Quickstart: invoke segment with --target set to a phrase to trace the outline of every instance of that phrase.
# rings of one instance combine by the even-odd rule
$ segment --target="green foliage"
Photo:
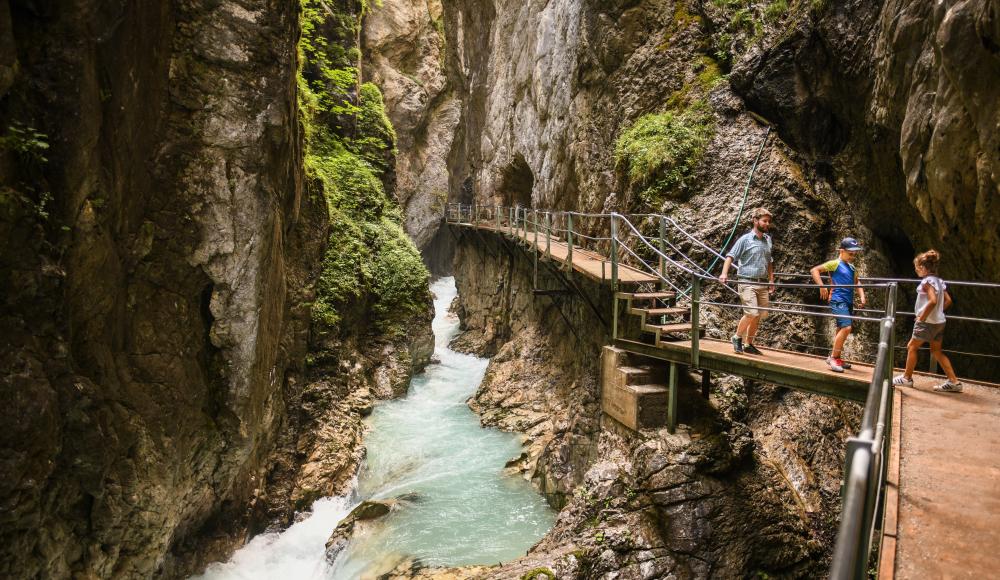
[[[30,126],[15,122],[7,127],[5,134],[0,137],[0,149],[7,149],[17,154],[21,161],[36,165],[42,165],[48,161],[44,154],[49,149],[48,136]]]
[[[709,56],[701,56],[699,63],[700,70],[697,76],[698,82],[705,91],[709,91],[725,79],[717,61]]]
[[[305,161],[307,172],[321,180],[330,212],[341,211],[354,218],[366,221],[378,221],[384,213],[389,202],[384,192],[382,184],[371,165],[350,151],[342,149],[315,154],[311,150],[307,155]]]
[[[800,2],[785,0],[712,0],[712,4],[723,12],[720,25],[713,34],[715,56],[726,68],[733,60],[734,54],[739,54],[762,38],[767,28],[773,29],[789,18],[795,8],[804,5]],[[827,0],[811,0],[814,10],[816,3],[825,3]]]
[[[619,166],[625,169],[630,185],[640,189],[640,197],[648,204],[659,205],[665,195],[680,195],[686,193],[691,184],[693,173],[702,156],[704,147],[714,132],[713,118],[705,102],[699,101],[683,109],[646,115],[640,118],[617,139],[615,150],[615,158]]]
[[[382,93],[375,84],[368,82],[361,85],[356,123],[355,137],[349,141],[349,147],[374,166],[383,171],[389,168],[386,165],[387,153],[395,154],[396,133],[386,113]]]
[[[339,333],[346,312],[369,317],[378,332],[390,335],[402,335],[409,320],[427,306],[429,275],[417,251],[401,227],[401,211],[385,192],[381,176],[389,169],[395,150],[396,134],[386,114],[382,94],[374,83],[362,83],[357,65],[360,55],[356,42],[361,15],[335,12],[319,0],[302,0],[302,36],[299,47],[302,64],[298,80],[299,102],[306,139],[305,166],[311,189],[324,195],[329,214],[329,237],[311,313],[319,333]],[[373,4],[363,2],[362,13]]]
[[[376,254],[373,266],[375,280],[374,289],[378,299],[373,309],[379,329],[389,334],[400,335],[404,332],[403,324],[425,308],[429,275],[416,248],[397,222],[384,217],[380,224],[371,228]]]
[[[776,0],[764,9],[764,18],[769,22],[774,23],[779,21],[788,13],[789,7],[787,0]]]
[[[556,574],[548,568],[540,567],[531,570],[521,576],[521,580],[556,580]]]

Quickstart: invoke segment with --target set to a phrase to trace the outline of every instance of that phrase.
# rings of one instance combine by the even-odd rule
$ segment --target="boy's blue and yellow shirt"
[[[821,271],[829,272],[832,282],[836,286],[833,290],[830,297],[830,302],[843,302],[852,305],[855,288],[842,286],[851,286],[857,283],[857,275],[856,268],[851,264],[838,259],[834,259],[825,263],[820,266]]]

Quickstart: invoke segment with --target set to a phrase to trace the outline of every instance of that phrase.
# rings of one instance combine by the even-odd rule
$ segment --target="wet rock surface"
[[[356,527],[362,522],[378,519],[388,514],[391,510],[390,504],[386,502],[367,500],[358,505],[335,528],[325,546],[325,556],[328,562],[332,563],[343,550],[351,539]]]

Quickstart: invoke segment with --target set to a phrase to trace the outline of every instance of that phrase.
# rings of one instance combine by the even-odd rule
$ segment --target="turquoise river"
[[[297,522],[283,532],[258,535],[234,555],[229,562],[212,564],[201,577],[207,580],[258,579],[339,579],[372,578],[411,558],[426,566],[453,566],[504,562],[522,556],[552,525],[555,514],[525,479],[502,473],[505,462],[521,453],[520,436],[481,427],[477,417],[465,404],[483,379],[488,360],[449,350],[448,345],[459,331],[457,318],[447,312],[456,292],[453,278],[441,278],[433,284],[435,315],[433,326],[436,341],[435,361],[421,374],[413,378],[407,397],[379,404],[367,420],[366,457],[353,492],[349,496],[319,499]],[[393,509],[387,516],[359,527],[350,543],[331,565],[324,556],[324,545],[334,528],[357,504],[366,499],[395,500]]]

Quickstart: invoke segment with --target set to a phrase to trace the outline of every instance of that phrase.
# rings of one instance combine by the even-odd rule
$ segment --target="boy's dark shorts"
[[[836,326],[838,329],[852,326],[853,321],[849,318],[841,318],[840,316],[853,316],[853,304],[844,302],[837,301],[835,302],[830,302],[830,307],[833,314],[838,316],[836,319]]]
[[[929,342],[934,342],[943,340],[943,336],[946,323],[931,323],[916,321],[914,325],[912,336],[913,338]]]

